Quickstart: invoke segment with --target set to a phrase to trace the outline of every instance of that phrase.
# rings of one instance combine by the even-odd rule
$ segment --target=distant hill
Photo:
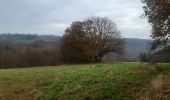
[[[103,59],[104,62],[108,62],[119,61],[139,61],[139,54],[142,53],[147,52],[149,49],[149,45],[152,41],[151,40],[143,39],[142,39],[126,38],[124,39],[126,43],[125,44],[125,54],[123,55],[117,55],[113,53],[110,53],[106,55]]]
[[[40,40],[45,41],[53,41],[51,42],[56,41],[57,41],[61,39],[61,37],[53,35],[43,35],[29,34],[13,34],[7,33],[9,34],[0,34],[0,42],[5,42],[16,43],[29,44],[36,41],[42,41]]]
[[[115,56],[115,54],[111,53],[108,55],[107,54],[107,59],[112,60],[116,58],[114,57],[121,59],[123,58],[127,58],[126,59],[134,61],[134,60],[138,60],[138,57],[140,53],[145,52],[147,51],[149,43],[151,42],[151,40],[143,39],[126,38],[124,39],[126,43],[125,46],[125,54],[122,56],[117,56],[117,55]],[[50,35],[40,35],[32,34],[34,35],[30,34],[0,34],[0,42],[7,42],[16,43],[29,44],[36,41],[44,41],[59,42],[61,38],[60,36]]]
[[[126,50],[125,56],[131,59],[138,59],[139,54],[145,52],[147,52],[149,49],[149,44],[153,41],[145,39],[140,39],[126,38],[125,40],[126,42],[125,49],[126,47],[125,52]]]

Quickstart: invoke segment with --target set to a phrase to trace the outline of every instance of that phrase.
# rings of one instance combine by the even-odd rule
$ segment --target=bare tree
[[[71,27],[67,28],[66,32],[63,39],[64,39],[64,47],[67,47],[66,49],[62,49],[67,51],[63,54],[65,54],[74,49],[76,48],[71,44],[79,44],[79,45],[84,41],[82,46],[79,46],[79,50],[80,49],[84,52],[79,52],[81,53],[79,54],[84,53],[84,56],[86,56],[88,60],[86,61],[95,62],[100,62],[103,56],[108,53],[111,52],[119,53],[119,54],[123,53],[123,45],[124,43],[120,35],[120,31],[117,28],[115,23],[111,20],[107,18],[94,17],[90,17],[92,18],[89,18],[84,21],[80,22],[76,22],[71,25]],[[65,46],[66,41],[69,41],[68,43],[67,46]],[[84,49],[82,49],[86,47],[87,50],[88,48],[88,51]],[[78,39],[77,41],[76,43],[76,39]],[[67,49],[69,48],[70,46],[70,49]],[[83,36],[83,40],[82,38]],[[68,40],[72,40],[70,41]],[[72,46],[72,50],[71,48]],[[82,55],[81,57],[83,57]],[[67,56],[66,58],[68,58]],[[70,42],[70,45],[69,43]]]
[[[115,23],[111,20],[105,17],[106,18],[95,17],[91,17],[84,21],[85,25],[84,23],[84,29],[86,32],[87,36],[91,38],[92,40],[96,40],[93,43],[93,47],[94,51],[93,56],[95,61],[98,60],[96,61],[101,61],[102,57],[106,54],[110,52],[112,52],[119,53],[119,54],[123,53],[123,45],[124,43],[121,38],[120,32],[117,28]]]

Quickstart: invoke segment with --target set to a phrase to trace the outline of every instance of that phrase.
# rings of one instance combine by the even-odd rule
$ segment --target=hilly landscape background
[[[134,59],[138,59],[139,54],[142,53],[147,52],[149,49],[149,44],[153,41],[145,39],[140,39],[126,38],[125,41],[126,41],[125,48],[126,49],[125,52],[125,56],[132,60]]]
[[[125,54],[120,56],[121,55],[116,55],[113,53],[109,53],[109,54],[105,56],[105,60],[108,61],[112,61],[118,59],[119,61],[121,58],[123,62],[124,60],[131,61],[138,61],[139,59],[139,54],[145,52],[149,49],[149,45],[151,42],[151,40],[145,39],[129,38],[124,38],[125,42]],[[0,34],[0,41],[1,45],[2,43],[9,44],[7,43],[20,44],[31,44],[31,43],[39,41],[39,42],[43,41],[44,42],[56,42],[54,43],[59,44],[61,39],[61,37],[60,36],[52,35],[39,35],[33,34],[35,35],[29,34],[11,34],[7,33],[9,34]]]

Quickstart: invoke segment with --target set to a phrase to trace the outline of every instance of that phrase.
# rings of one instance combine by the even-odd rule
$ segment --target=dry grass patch
[[[147,73],[143,70],[132,70],[134,71],[129,71],[128,74],[142,74]]]

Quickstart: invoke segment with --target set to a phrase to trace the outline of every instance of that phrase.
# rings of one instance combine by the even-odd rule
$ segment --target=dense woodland
[[[58,59],[59,55],[59,40],[55,39],[55,41],[51,40],[50,39],[52,38],[45,37],[49,39],[45,39],[46,38],[41,39],[41,36],[33,35],[29,35],[11,34],[3,34],[0,40],[0,56],[1,60],[0,65],[1,63],[1,68],[16,67],[24,67],[43,66],[49,66],[56,65],[60,63]]]

